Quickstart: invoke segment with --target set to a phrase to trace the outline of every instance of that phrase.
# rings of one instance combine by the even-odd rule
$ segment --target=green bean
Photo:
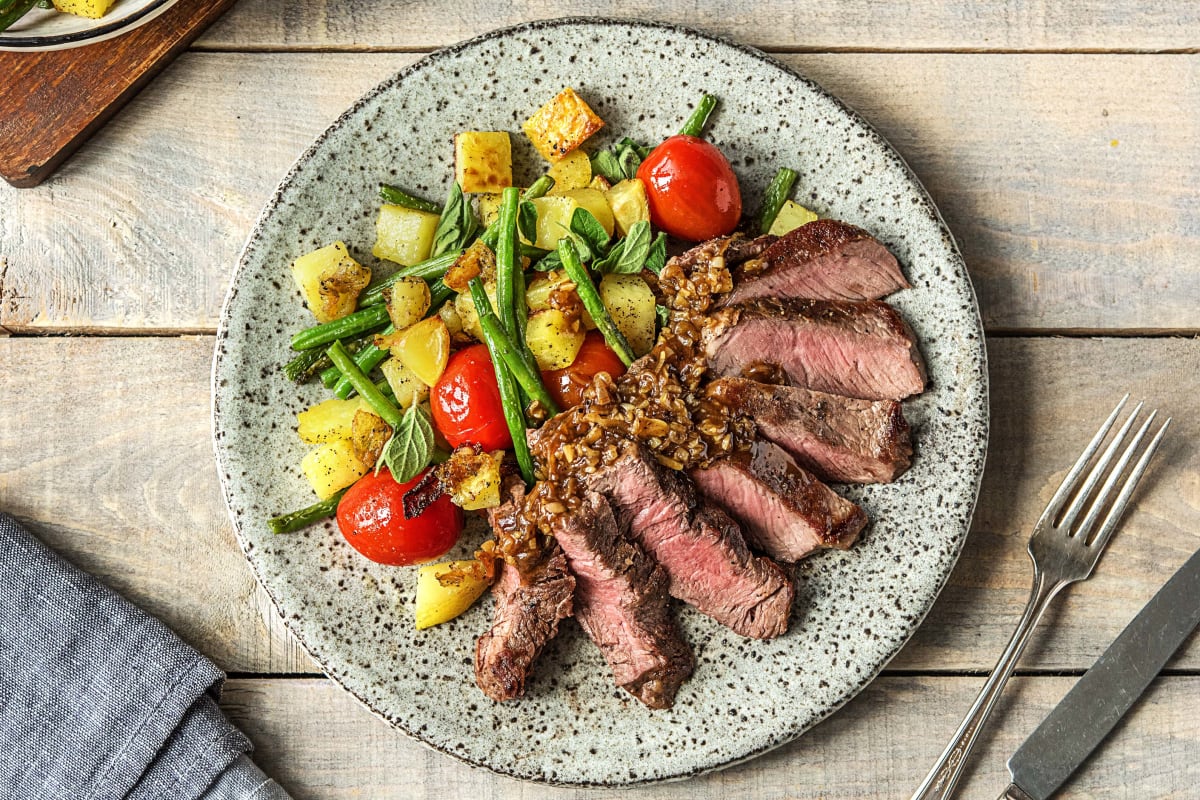
[[[441,214],[442,208],[436,204],[411,195],[397,187],[385,184],[381,184],[379,188],[379,194],[387,203],[434,214]]]
[[[386,379],[375,382],[376,388],[380,391],[382,395],[390,401],[396,403],[397,399],[391,386]]]
[[[413,265],[402,268],[373,286],[361,295],[359,299],[360,308],[382,304],[385,300],[384,290],[394,284],[403,277],[417,277],[430,281],[440,279],[458,258],[459,253],[447,253],[435,258],[431,258]]]
[[[431,300],[430,309],[437,309],[456,292],[451,289],[439,278],[431,284]]]
[[[612,319],[586,269],[580,261],[572,242],[565,238],[558,241],[558,253],[564,269],[572,282],[576,284],[576,291],[585,308],[591,316],[607,343],[611,347],[626,366],[630,365],[635,357],[631,347]]]
[[[38,3],[38,0],[18,0],[10,6],[4,4],[0,4],[0,32],[4,31],[23,17]]]
[[[541,381],[539,372],[531,367],[511,338],[504,331],[501,324],[493,310],[480,279],[476,278],[469,283],[471,294],[479,319],[481,330],[494,360],[497,353],[519,385],[529,396],[543,405],[552,416],[560,411]]]
[[[696,107],[680,131],[680,135],[699,137],[703,134],[703,130],[710,114],[717,104],[717,99],[710,95],[705,94],[701,98]]]
[[[395,429],[401,420],[401,413],[363,373],[349,356],[340,342],[335,341],[328,349],[329,357],[333,362],[350,381],[356,390],[385,422]]]
[[[548,175],[544,175],[539,178],[528,188],[522,192],[521,199],[523,201],[536,199],[545,196],[555,184],[555,179]]]
[[[368,341],[361,350],[354,354],[353,361],[366,376],[389,356],[388,350],[377,347],[373,341]],[[338,379],[332,388],[336,396],[342,399],[346,399],[353,395],[355,390],[348,378],[340,374]],[[378,334],[385,336],[395,332],[395,327],[390,324]]]
[[[766,191],[758,225],[760,234],[768,233],[788,197],[797,178],[797,173],[789,168],[783,167],[777,171]]]
[[[300,351],[322,346],[337,340],[358,335],[387,324],[389,320],[386,306],[371,306],[339,319],[312,327],[298,333],[292,338],[291,345],[292,349]]]
[[[335,514],[340,500],[349,487],[337,492],[328,498],[305,508],[268,519],[268,526],[272,533],[279,534],[295,532]]]
[[[314,373],[328,365],[326,354],[317,348],[303,351],[284,365],[283,370],[285,376],[289,381],[301,383],[312,377]]]
[[[514,275],[516,271],[517,213],[520,200],[518,189],[509,186],[503,190],[498,222],[499,231],[496,249],[496,290],[499,319],[506,335],[512,337],[516,330],[514,295]]]

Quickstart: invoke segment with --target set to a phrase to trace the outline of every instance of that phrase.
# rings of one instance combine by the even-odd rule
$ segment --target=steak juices
[[[652,708],[667,708],[694,665],[667,601],[673,595],[743,636],[768,639],[786,632],[795,589],[780,562],[793,562],[821,548],[849,548],[868,521],[865,512],[821,483],[821,478],[851,482],[887,482],[906,470],[913,450],[899,401],[924,389],[924,367],[911,330],[897,312],[877,298],[908,286],[893,256],[867,233],[845,223],[820,219],[782,236],[714,238],[667,262],[656,291],[671,315],[654,348],[617,380],[598,374],[580,404],[551,419],[529,438],[540,478],[527,495],[519,481],[508,483],[506,502],[489,514],[500,551],[509,559],[495,588],[495,624],[478,642],[475,665],[478,686],[496,701],[520,696],[538,653],[572,612],[604,655],[618,684]]]

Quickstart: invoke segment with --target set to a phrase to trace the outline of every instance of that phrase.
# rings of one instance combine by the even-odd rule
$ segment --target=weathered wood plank
[[[415,4],[392,0],[362,5],[343,0],[310,4],[303,10],[279,0],[240,4],[202,40],[202,46],[221,48],[423,49],[447,45],[509,24],[565,16],[608,16],[668,21],[701,28],[749,44],[770,49],[820,51],[849,49],[862,50],[1157,50],[1194,47],[1200,30],[1200,18],[1188,4],[1144,3],[1126,0],[1103,3],[1029,0],[967,4],[936,2],[877,3],[868,1],[806,3],[801,7],[779,0],[749,5],[730,0],[703,3],[669,2],[656,4],[587,2],[559,5],[541,2],[485,3],[439,2]]]
[[[1193,188],[1200,180],[1195,153],[1200,137],[1200,117],[1163,110],[1200,107],[1200,56],[842,54],[790,56],[785,59],[857,107],[905,156],[934,196],[964,249],[990,329],[1200,330],[1200,262],[1200,217]],[[254,218],[288,165],[338,113],[371,85],[417,58],[411,54],[192,54],[182,57],[44,187],[20,191],[0,186],[0,324],[13,330],[212,331],[231,267]],[[241,4],[239,13],[253,13],[254,4]]]
[[[505,800],[620,798],[631,796],[630,790],[573,790],[523,783],[472,768],[422,746],[374,717],[332,682],[316,679],[284,680],[230,680],[221,705],[256,744],[254,759],[298,800],[400,797],[422,800],[452,797],[483,797]],[[696,779],[637,790],[637,797],[659,800],[752,797],[758,800],[793,798],[852,798],[889,800],[910,795],[951,735],[979,687],[982,679],[947,677],[883,677],[829,719],[801,739],[746,764]],[[1118,799],[1193,798],[1200,768],[1200,677],[1160,677],[1112,735],[1057,797]],[[1008,785],[1007,758],[1073,684],[1072,678],[1017,678],[1010,684],[959,791],[963,800],[991,800]]]
[[[0,507],[27,521],[49,544],[159,616],[227,670],[256,673],[313,671],[313,667],[268,614],[235,542],[218,489],[209,440],[208,380],[212,338],[14,338],[0,339],[0,398]],[[1033,640],[1024,669],[1083,669],[1200,542],[1200,467],[1191,444],[1200,438],[1200,403],[1193,382],[1179,377],[1200,374],[1200,341],[1175,339],[999,339],[990,341],[994,419],[991,453],[974,528],[951,580],[929,618],[891,667],[912,670],[982,670],[990,668],[1016,623],[1025,601],[1031,575],[1024,549],[1032,523],[1097,424],[1126,389],[1150,397],[1177,423],[1125,526],[1093,579],[1068,591],[1047,625]],[[1200,669],[1200,642],[1194,642],[1175,665]]]

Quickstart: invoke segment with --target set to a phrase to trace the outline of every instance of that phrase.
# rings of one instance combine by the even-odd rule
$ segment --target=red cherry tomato
[[[582,401],[583,390],[591,383],[593,376],[601,372],[608,372],[611,377],[616,378],[624,374],[626,368],[618,356],[605,342],[602,335],[596,330],[588,333],[573,363],[564,369],[543,371],[542,378],[551,397],[564,409],[577,405]]]
[[[511,448],[512,440],[504,415],[494,369],[486,345],[478,344],[456,352],[450,358],[442,375],[432,390],[430,401],[434,425],[453,448],[466,444],[476,444],[486,451],[491,451]]]
[[[741,198],[737,178],[726,158],[717,147],[698,137],[678,135],[669,138],[651,152],[638,169],[637,176],[645,185],[649,202],[651,220],[655,226],[678,238],[693,241],[701,241],[731,233],[738,224],[741,214]]]
[[[424,472],[406,483],[398,483],[384,467],[377,475],[371,470],[349,489],[338,504],[337,519],[339,529],[349,544],[365,557],[378,563],[400,566],[410,565],[433,559],[449,551],[457,541],[464,525],[462,510],[453,504],[448,495],[443,494],[414,519],[405,519],[402,498],[423,476]]]

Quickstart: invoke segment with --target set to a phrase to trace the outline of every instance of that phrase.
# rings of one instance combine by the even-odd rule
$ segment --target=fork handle
[[[967,760],[975,745],[979,734],[992,711],[1028,642],[1033,631],[1050,602],[1065,583],[1048,583],[1043,573],[1035,567],[1034,585],[1023,616],[1005,650],[967,715],[957,730],[949,744],[913,796],[911,800],[945,800],[953,795],[961,776]]]

